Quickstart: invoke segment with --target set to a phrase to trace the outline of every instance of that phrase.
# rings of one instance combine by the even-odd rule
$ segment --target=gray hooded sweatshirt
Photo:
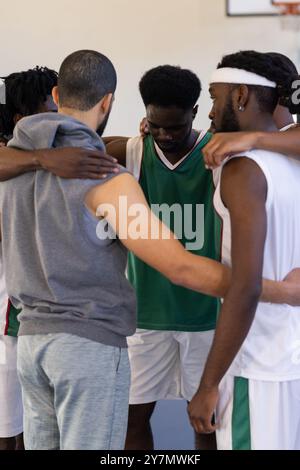
[[[134,334],[136,319],[136,307],[134,291],[125,276],[127,254],[126,250],[117,238],[101,240],[96,236],[96,230],[99,220],[90,213],[84,202],[86,194],[93,186],[102,184],[116,175],[111,175],[102,180],[63,179],[45,171],[41,170],[27,173],[0,184],[0,202],[2,237],[2,249],[8,294],[15,307],[21,308],[19,335],[26,335],[56,333],[69,333],[109,345],[126,348],[126,336]],[[98,135],[84,124],[70,117],[60,114],[46,113],[25,118],[18,122],[10,146],[28,150],[47,148],[72,146],[103,150],[104,146]],[[121,168],[120,174],[127,171]]]

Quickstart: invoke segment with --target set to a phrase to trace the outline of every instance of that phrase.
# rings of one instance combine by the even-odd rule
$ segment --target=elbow
[[[230,287],[228,293],[231,289],[232,293],[239,294],[239,298],[244,298],[244,301],[250,306],[248,307],[253,306],[257,304],[261,296],[262,292],[262,282],[253,282],[248,281],[250,282],[236,284],[232,283],[231,288]]]
[[[176,285],[181,286],[187,287],[188,281],[187,283],[187,278],[185,266],[180,264],[176,264],[176,265],[172,267],[172,268],[167,275],[167,276],[172,283]]]
[[[261,296],[263,287],[262,286],[262,280],[260,280],[260,281],[248,283],[248,287],[245,286],[245,290],[247,291],[248,289],[249,293],[249,297],[252,298],[257,301],[260,297]]]
[[[176,269],[171,272],[173,273],[169,273],[168,277],[170,281],[174,284],[179,286],[183,286],[185,284],[184,277],[181,271]]]

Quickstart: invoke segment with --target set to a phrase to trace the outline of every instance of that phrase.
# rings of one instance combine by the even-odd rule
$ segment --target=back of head
[[[194,73],[189,70],[180,68],[180,67],[168,65],[156,67],[146,72],[140,81],[139,86],[140,92],[144,103],[146,107],[151,104],[156,106],[163,107],[175,106],[184,110],[192,108],[196,103],[200,95],[201,89],[201,84],[199,79]]]
[[[300,113],[300,106],[294,103],[293,104],[292,95],[295,90],[292,87],[293,82],[299,79],[298,71],[294,63],[286,56],[280,53],[274,52],[270,52],[266,54],[272,59],[274,65],[279,71],[279,75],[283,75],[284,79],[278,84],[278,91],[279,99],[278,104],[285,107],[289,109],[292,114]]]
[[[276,88],[271,88],[262,86],[248,85],[249,89],[255,91],[261,111],[273,113],[275,108],[278,103],[287,107],[291,113],[295,113],[299,110],[299,106],[295,105],[292,101],[292,96],[295,90],[292,87],[292,83],[299,78],[295,65],[284,55],[277,53],[264,53],[250,50],[248,51],[241,51],[237,53],[231,54],[223,57],[222,61],[218,64],[218,68],[227,68],[225,67],[240,69],[254,73],[276,83]]]
[[[60,67],[58,79],[59,101],[59,106],[75,109],[79,111],[87,111],[94,107],[105,95],[115,92],[117,81],[116,71],[111,61],[104,55],[98,52],[91,50],[79,50],[67,56]]]
[[[46,101],[48,96],[51,95],[52,89],[57,83],[57,73],[53,70],[43,67],[38,67],[25,71],[11,74],[6,77],[2,77],[5,85],[5,104],[0,105],[0,135],[6,136],[10,136],[13,132],[15,124],[15,115],[28,116],[37,113],[42,104]]]

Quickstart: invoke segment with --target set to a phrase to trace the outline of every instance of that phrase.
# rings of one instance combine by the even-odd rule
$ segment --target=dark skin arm
[[[266,218],[265,203],[267,191],[267,184],[263,173],[254,162],[246,158],[237,158],[228,162],[223,171],[222,177],[221,196],[230,213],[232,236],[232,274],[231,283],[224,300],[218,321],[215,335],[199,388],[188,407],[191,424],[198,433],[210,433],[216,429],[216,425],[211,424],[213,415],[218,399],[218,385],[238,352],[251,327],[262,287],[262,279],[263,257],[267,223]]]
[[[102,139],[105,145],[106,146],[112,142],[119,140],[128,139],[127,137],[121,136],[105,136],[107,137],[102,137]]]
[[[118,137],[114,139],[116,140],[111,140],[110,142],[106,144],[106,149],[108,153],[118,160],[119,164],[120,164],[125,167],[126,167],[126,149],[127,141],[130,139],[127,137]]]
[[[291,156],[297,159],[300,159],[300,126],[295,126],[284,132],[252,132],[216,133],[208,144],[204,147],[203,152],[205,161],[208,167],[215,168],[220,165],[225,158],[230,155],[237,154],[257,148],[280,153]]]
[[[115,172],[119,171],[116,159],[104,152],[88,150],[81,148],[75,147],[26,151],[21,150],[10,147],[0,147],[0,182],[17,176],[26,172],[43,169],[49,171],[58,176],[66,178],[100,179],[105,177],[107,173]]]

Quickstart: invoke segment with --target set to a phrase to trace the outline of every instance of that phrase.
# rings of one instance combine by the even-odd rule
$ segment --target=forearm
[[[276,304],[288,304],[292,305],[295,301],[295,292],[296,286],[293,285],[285,281],[273,281],[263,279],[263,289],[260,301],[264,302],[268,302]]]
[[[258,300],[259,292],[253,290],[249,292],[245,286],[240,288],[235,286],[229,290],[222,306],[218,321],[214,339],[206,364],[200,386],[206,388],[214,387],[218,385],[233,361],[245,339],[249,331],[254,318]]]
[[[0,149],[0,181],[4,181],[15,177],[26,172],[36,170],[41,168],[39,160],[39,151],[32,151],[32,152],[20,150],[10,147],[4,147]]]
[[[193,255],[190,253],[185,253],[189,255],[185,259],[184,265],[180,267],[179,279],[177,283],[182,285],[187,288],[215,297],[224,297],[226,294],[230,285],[231,279],[231,270],[223,264],[208,258]]]
[[[115,141],[124,140],[124,139],[128,139],[128,137],[118,136],[105,136],[107,137],[102,137],[102,139],[105,145],[107,145]]]
[[[230,287],[232,270],[220,263],[208,258],[199,257],[198,262],[192,257],[180,270],[180,274],[177,283],[183,285],[187,288],[215,297],[224,298]],[[298,305],[300,294],[300,289],[295,283],[284,281],[275,281],[263,279],[263,287],[259,302],[268,302],[276,304],[281,304]],[[299,293],[296,298],[296,291]]]
[[[295,158],[300,159],[300,128],[294,128],[296,129],[285,132],[255,132],[255,143],[254,147],[257,148],[276,152],[291,156]]]

